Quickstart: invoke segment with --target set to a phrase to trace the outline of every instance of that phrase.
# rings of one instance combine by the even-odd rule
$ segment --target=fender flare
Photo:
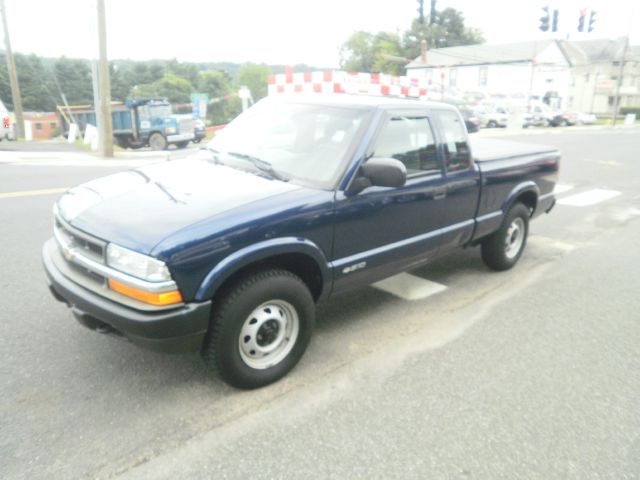
[[[519,196],[520,196],[524,193],[531,192],[535,194],[536,200],[536,206],[540,195],[540,190],[536,183],[532,181],[527,181],[517,185],[509,194],[505,200],[502,205],[502,210],[505,215]]]
[[[254,263],[282,254],[302,254],[311,258],[318,265],[322,278],[322,289],[319,298],[323,298],[331,291],[332,277],[326,257],[320,248],[313,242],[307,239],[299,237],[283,237],[263,241],[238,250],[223,259],[208,273],[198,289],[196,296],[196,301],[203,301],[212,298],[217,290],[223,285],[226,280],[241,269]]]

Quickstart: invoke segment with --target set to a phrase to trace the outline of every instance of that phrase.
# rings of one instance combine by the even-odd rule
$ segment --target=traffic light
[[[419,14],[419,20],[420,24],[424,24],[424,0],[418,0],[418,3],[419,5],[417,10]]]
[[[580,10],[578,26],[578,31],[580,32],[584,32],[584,27],[586,14],[586,10],[585,9],[581,9],[583,10]]]
[[[592,10],[591,9],[590,15],[588,28],[588,32],[592,32],[594,29],[595,17],[597,12]]]
[[[547,32],[549,29],[550,17],[549,12],[549,8],[550,7],[546,6],[541,9],[545,12],[544,13],[543,15],[540,19],[540,24],[539,29],[544,32]]]
[[[552,32],[557,32],[558,30],[558,22],[559,12],[558,10],[554,10],[553,12],[552,25]]]

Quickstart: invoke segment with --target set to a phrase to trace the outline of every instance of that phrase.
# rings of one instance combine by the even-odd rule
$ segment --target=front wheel
[[[248,389],[261,387],[279,380],[295,366],[308,346],[315,323],[315,305],[309,289],[299,277],[285,270],[274,269],[260,272],[246,277],[235,284],[214,304],[214,312],[209,330],[203,346],[202,355],[206,364],[219,373],[223,380],[234,387]]]
[[[483,261],[489,268],[499,271],[507,270],[511,268],[516,264],[523,252],[526,244],[528,233],[530,213],[528,208],[521,203],[516,203],[510,209],[500,229],[484,240],[481,246],[481,253]]]
[[[154,132],[149,138],[149,144],[152,149],[157,151],[164,150],[168,147],[168,143],[166,139],[162,134],[158,132]]]

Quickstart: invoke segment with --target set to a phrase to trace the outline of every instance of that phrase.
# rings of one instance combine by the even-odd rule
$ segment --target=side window
[[[457,113],[442,110],[439,114],[444,141],[445,160],[447,171],[451,172],[465,170],[471,166],[471,156],[468,144],[465,126]]]
[[[439,167],[436,147],[430,123],[427,117],[421,116],[392,116],[385,124],[375,145],[374,156],[393,158],[400,161],[405,165],[408,175],[417,174],[427,171],[439,171]]]

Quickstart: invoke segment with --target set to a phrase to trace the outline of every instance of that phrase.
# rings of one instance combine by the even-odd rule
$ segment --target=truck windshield
[[[334,107],[312,104],[279,102],[267,99],[260,102],[244,113],[217,134],[207,147],[213,151],[238,157],[253,158],[270,167],[282,177],[292,182],[324,189],[332,188],[342,172],[350,147],[354,144],[354,139],[358,134],[368,111],[354,108]]]
[[[148,105],[149,110],[149,114],[151,118],[165,118],[171,116],[172,114],[171,106],[167,104],[162,104],[158,105]]]

